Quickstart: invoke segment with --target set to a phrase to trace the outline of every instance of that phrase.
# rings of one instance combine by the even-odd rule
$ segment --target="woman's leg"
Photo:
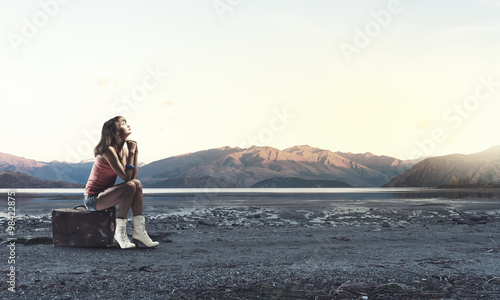
[[[128,212],[135,197],[137,188],[135,182],[131,181],[129,181],[116,185],[107,189],[103,192],[99,194],[96,207],[97,210],[101,210],[106,209],[113,206],[119,205],[119,218],[126,219]],[[141,211],[142,209],[142,187],[141,189]]]
[[[132,210],[134,215],[133,219],[134,231],[132,236],[137,248],[139,245],[139,241],[147,247],[155,247],[159,245],[159,243],[152,240],[146,231],[145,226],[145,218],[142,214],[143,210],[143,197],[142,186],[140,181],[136,179],[130,181],[135,184],[136,188],[132,204]]]
[[[142,185],[140,181],[136,179],[133,179],[132,182],[134,182],[136,189],[131,206],[132,206],[133,216],[142,215],[143,211],[143,198]]]

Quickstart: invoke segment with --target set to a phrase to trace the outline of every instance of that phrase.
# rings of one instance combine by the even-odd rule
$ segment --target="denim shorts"
[[[94,195],[85,195],[84,198],[84,204],[86,208],[90,211],[96,211],[96,207],[97,203],[98,194]]]

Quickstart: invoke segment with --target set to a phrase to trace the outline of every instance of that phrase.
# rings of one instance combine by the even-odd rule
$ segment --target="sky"
[[[146,163],[172,156],[226,146],[234,147],[271,146],[282,150],[297,145],[307,145],[333,151],[386,155],[404,159],[460,153],[475,153],[500,144],[499,126],[500,98],[500,2],[493,0],[391,0],[387,1],[369,0],[348,1],[322,0],[208,0],[158,1],[0,0],[1,37],[0,42],[0,100],[1,152],[43,161],[79,161],[91,158],[104,121],[118,115],[125,116],[133,131],[130,137],[138,142],[139,160]]]

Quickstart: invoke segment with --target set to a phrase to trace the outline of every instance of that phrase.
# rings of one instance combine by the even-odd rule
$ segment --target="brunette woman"
[[[138,168],[138,149],[137,142],[127,139],[132,132],[125,118],[119,116],[109,120],[103,125],[101,138],[94,150],[95,160],[84,193],[84,203],[88,210],[94,211],[106,209],[113,206],[119,205],[119,215],[116,221],[115,239],[121,249],[138,247],[139,241],[147,247],[156,247],[159,242],[153,242],[145,230],[145,219],[143,215],[143,198],[141,181],[137,180]],[[133,232],[132,237],[134,244],[130,241],[126,232],[127,216],[130,207],[133,213]],[[125,182],[114,185],[118,175]]]

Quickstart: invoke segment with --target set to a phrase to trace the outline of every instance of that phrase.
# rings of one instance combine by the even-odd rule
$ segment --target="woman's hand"
[[[132,140],[126,140],[127,146],[128,149],[130,153],[134,153],[137,152],[137,142]]]
[[[137,142],[132,140],[126,140],[128,150],[129,154],[127,160],[127,164],[135,166],[136,167],[132,169],[132,172],[130,172],[130,169],[126,169],[127,175],[130,175],[130,179],[135,179],[137,178],[138,170],[138,149]]]

